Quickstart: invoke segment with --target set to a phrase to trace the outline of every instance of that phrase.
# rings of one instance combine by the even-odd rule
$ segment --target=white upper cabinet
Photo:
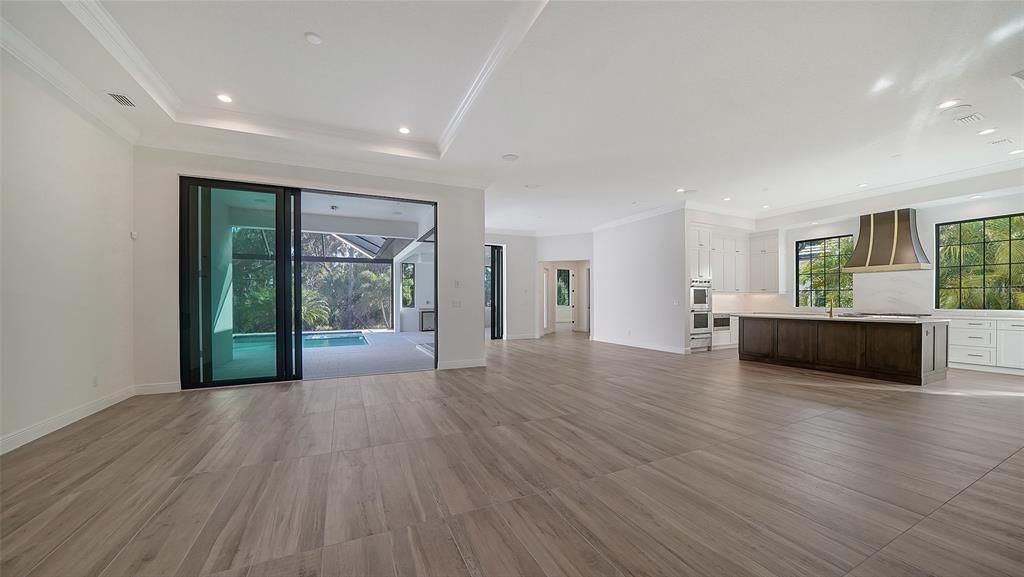
[[[749,291],[754,292],[762,292],[777,293],[779,289],[779,271],[778,232],[773,233],[752,235],[749,240],[750,244],[749,267],[750,272],[749,283]]]
[[[734,229],[717,229],[695,226],[688,229],[687,236],[687,264],[690,278],[711,278],[712,290],[720,292],[779,292],[778,232],[749,235]]]

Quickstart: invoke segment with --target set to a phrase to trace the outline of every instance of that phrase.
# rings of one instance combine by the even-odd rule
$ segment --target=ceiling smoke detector
[[[116,102],[121,106],[130,107],[136,107],[135,103],[128,97],[122,94],[112,92],[107,94]]]

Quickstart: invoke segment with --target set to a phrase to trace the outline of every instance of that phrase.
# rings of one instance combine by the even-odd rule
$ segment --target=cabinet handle
[[[976,339],[980,340],[984,338],[983,337],[975,336],[970,336],[967,338],[972,339]]]
[[[1016,327],[1024,328],[1024,325],[1020,324],[1012,324],[1009,326]]]
[[[981,358],[984,355],[976,354],[969,354],[966,356],[973,357]]]
[[[969,322],[970,323],[966,323],[970,326],[983,326],[983,323]]]

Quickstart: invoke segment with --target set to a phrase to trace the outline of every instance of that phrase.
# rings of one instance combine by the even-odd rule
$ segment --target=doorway
[[[495,340],[504,338],[505,313],[504,288],[504,247],[499,245],[485,245],[484,284],[485,318],[485,327],[490,338]]]
[[[180,177],[180,280],[181,380],[183,389],[429,369],[436,369],[436,203],[187,177]]]

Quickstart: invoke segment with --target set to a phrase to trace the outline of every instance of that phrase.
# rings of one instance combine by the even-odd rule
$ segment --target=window
[[[493,270],[491,265],[485,265],[484,270],[484,301],[485,307],[492,307],[493,274]]]
[[[566,269],[558,269],[556,273],[556,306],[569,306],[570,276],[570,271]]]
[[[407,308],[411,308],[415,307],[415,263],[402,263],[402,307]]]
[[[796,242],[797,298],[796,305],[804,307],[822,307],[851,308],[853,304],[853,273],[841,273],[841,268],[849,259],[853,250],[853,235],[847,235]]]
[[[1024,214],[1004,216],[940,224],[936,225],[936,240],[938,259],[936,270],[936,309],[971,309],[1024,310]]]

